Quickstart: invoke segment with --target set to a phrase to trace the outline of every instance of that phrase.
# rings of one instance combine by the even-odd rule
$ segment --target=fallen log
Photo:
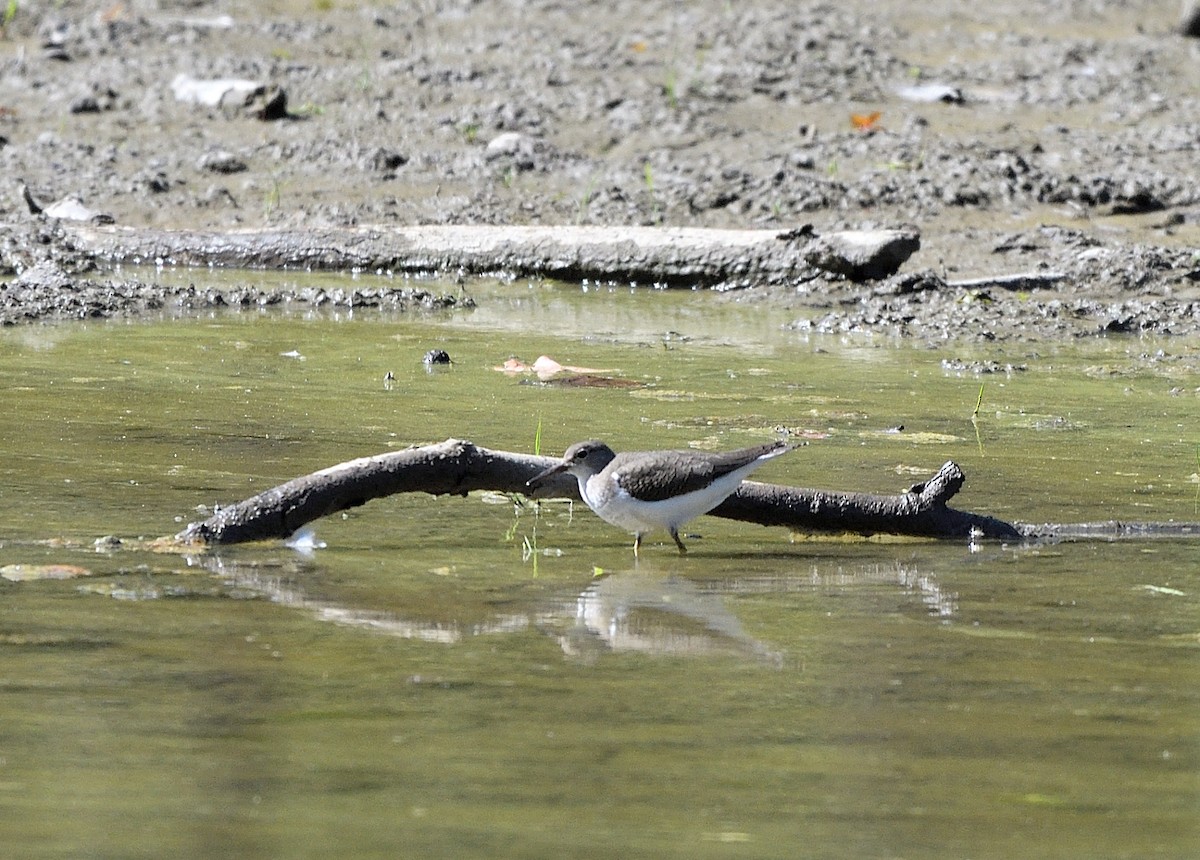
[[[286,538],[311,521],[394,493],[409,492],[464,496],[471,491],[485,490],[528,495],[534,498],[579,498],[576,480],[567,473],[557,475],[532,492],[525,483],[558,459],[487,449],[464,440],[449,439],[444,442],[353,460],[292,480],[233,505],[219,508],[206,520],[189,524],[175,539],[186,543],[219,544]],[[948,461],[930,478],[902,493],[890,495],[824,491],[748,481],[709,515],[767,526],[784,526],[795,532],[909,535],[936,538],[1026,538],[1020,527],[994,518],[951,509],[945,504],[962,486],[966,477],[957,465]]]
[[[833,232],[820,236],[809,227],[790,231],[628,226],[436,225],[285,229],[265,228],[222,231],[185,231],[138,229],[75,223],[68,226],[78,245],[103,260],[135,264],[284,269],[319,269],[400,274],[459,273],[474,275],[540,276],[563,280],[672,286],[733,286],[812,280],[822,268],[858,281],[892,275],[921,245],[915,228]]]

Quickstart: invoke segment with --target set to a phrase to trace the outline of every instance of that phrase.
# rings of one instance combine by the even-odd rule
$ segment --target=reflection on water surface
[[[1196,519],[1194,397],[1178,387],[1193,369],[1195,345],[1115,340],[1041,349],[969,348],[958,358],[1027,368],[1000,375],[964,375],[937,353],[891,343],[802,337],[780,328],[782,312],[705,294],[597,292],[514,284],[478,288],[479,311],[409,318],[218,315],[181,323],[43,327],[0,332],[0,381],[8,399],[0,417],[0,565],[74,565],[90,577],[0,583],[0,839],[13,856],[729,856],[1189,856],[1200,853],[1200,604],[1194,545],[1180,541],[1039,545],[797,540],[777,530],[701,518],[687,559],[654,542],[635,566],[626,536],[576,506],[517,507],[483,498],[389,498],[319,522],[307,553],[270,543],[187,557],[139,550],[132,538],[171,534],[202,512],[327,465],[394,447],[460,435],[493,447],[532,450],[540,418],[546,454],[593,435],[625,448],[748,445],[780,425],[812,430],[812,444],[777,465],[778,481],[892,492],[954,458],[969,474],[960,507],[1022,520]],[[492,371],[509,357],[542,355],[640,380],[637,391],[548,388]],[[454,356],[451,368],[430,375],[420,361],[435,346]],[[127,539],[123,550],[92,543],[109,533]],[[981,418],[969,421],[983,383]]]

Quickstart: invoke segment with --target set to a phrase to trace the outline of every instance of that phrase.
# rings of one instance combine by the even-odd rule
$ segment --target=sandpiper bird
[[[635,533],[634,552],[637,556],[643,534],[659,527],[668,531],[682,554],[687,551],[678,534],[679,527],[690,520],[713,509],[736,491],[743,479],[768,460],[791,450],[793,446],[781,441],[733,451],[712,453],[690,450],[674,450],[614,453],[608,445],[594,439],[574,444],[567,449],[561,461],[526,482],[532,487],[552,475],[567,471],[576,477],[581,498],[600,518]]]

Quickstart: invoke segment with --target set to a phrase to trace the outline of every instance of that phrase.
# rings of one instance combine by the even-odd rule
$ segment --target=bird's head
[[[596,440],[588,440],[573,444],[565,452],[561,461],[551,466],[528,481],[527,485],[532,487],[550,477],[565,471],[585,480],[603,470],[615,457],[615,453],[603,442]]]

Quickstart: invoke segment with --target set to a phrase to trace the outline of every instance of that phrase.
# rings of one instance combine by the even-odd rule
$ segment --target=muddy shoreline
[[[1049,2],[1001,2],[971,13],[939,1],[914,14],[910,4],[614,4],[578,11],[545,0],[374,5],[360,8],[280,2],[238,8],[219,2],[126,3],[102,10],[70,0],[47,9],[19,8],[0,41],[0,232],[0,323],[128,315],[214,303],[259,305],[307,298],[284,295],[228,296],[125,278],[108,263],[120,254],[79,239],[94,221],[51,217],[50,204],[70,198],[126,231],[259,232],[311,245],[355,231],[429,225],[573,225],[829,232],[913,227],[921,248],[892,276],[857,280],[831,271],[771,273],[734,247],[722,256],[730,277],[680,278],[674,286],[737,286],[736,300],[758,301],[783,324],[814,331],[874,332],[929,340],[1042,340],[1124,333],[1195,335],[1200,329],[1200,102],[1195,82],[1200,40],[1180,35],[1177,6],[1155,3],[1099,4],[1085,12]],[[369,297],[368,307],[438,307],[457,298],[399,284]],[[181,82],[245,81],[256,86],[201,105]],[[494,266],[527,275],[511,257]]]

